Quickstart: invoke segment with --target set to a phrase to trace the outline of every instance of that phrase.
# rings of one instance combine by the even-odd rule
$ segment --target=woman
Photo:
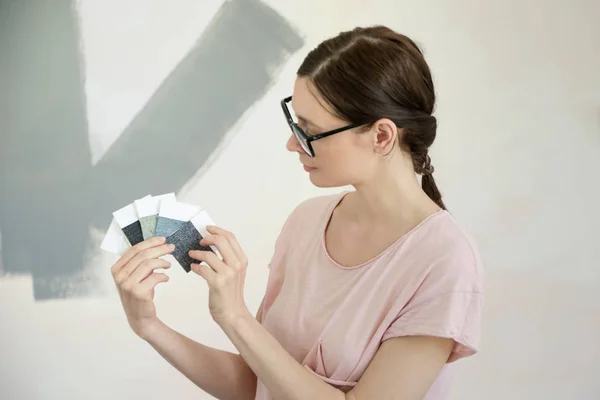
[[[133,247],[111,268],[131,327],[168,361],[205,391],[220,399],[446,399],[448,371],[455,360],[477,352],[482,298],[482,272],[472,243],[447,211],[432,176],[434,171],[428,151],[436,136],[435,97],[431,74],[421,52],[409,38],[380,26],[354,29],[327,40],[310,52],[298,70],[293,95],[281,103],[292,132],[287,144],[288,150],[297,153],[313,184],[319,187],[353,186],[355,190],[308,200],[299,205],[286,221],[275,245],[266,293],[255,319],[244,304],[243,289],[247,259],[233,234],[214,226],[200,244],[217,246],[222,259],[211,252],[191,251],[190,256],[199,262],[191,268],[208,282],[210,313],[241,354],[237,355],[204,346],[168,328],[157,317],[152,299],[154,286],[169,279],[154,269],[169,267],[169,263],[158,258],[174,250],[160,238],[152,238]]]

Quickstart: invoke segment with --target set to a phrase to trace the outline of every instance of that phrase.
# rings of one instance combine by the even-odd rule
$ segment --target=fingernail
[[[175,248],[175,244],[170,244],[169,247],[170,250],[174,250]]]

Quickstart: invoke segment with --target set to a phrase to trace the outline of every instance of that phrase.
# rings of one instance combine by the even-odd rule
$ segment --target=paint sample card
[[[193,205],[177,202],[164,202],[161,203],[155,231],[155,236],[167,237],[179,230],[185,223],[189,221],[202,210],[200,206]]]
[[[138,200],[134,202],[141,227],[143,239],[145,240],[155,236],[155,233],[158,216],[160,209],[160,205],[164,202],[176,202],[175,193],[168,193],[162,195],[145,198]]]
[[[132,246],[143,241],[143,237],[141,227],[137,214],[134,203],[132,203],[114,212],[113,215],[118,224],[121,228],[125,235],[127,239]]]
[[[221,257],[215,246],[201,246],[200,241],[209,234],[205,228],[209,225],[215,225],[207,211],[203,210],[200,206],[177,202],[173,193],[168,193],[157,196],[147,196],[123,207],[113,213],[113,218],[100,247],[104,250],[120,256],[132,246],[152,236],[161,236],[166,238],[166,242],[175,244],[175,249],[172,255],[187,273],[191,271],[191,264],[199,261],[189,258],[189,250],[211,251]]]
[[[122,230],[114,217],[111,223],[100,247],[104,250],[111,253],[121,256],[130,246],[130,245]]]
[[[118,212],[113,213],[113,218],[100,247],[104,250],[120,256],[128,249],[131,245],[122,228],[114,214]],[[147,195],[144,197],[135,201],[151,198],[151,195]],[[131,205],[128,205],[119,210],[127,209]],[[122,221],[125,223],[127,221]]]
[[[206,211],[203,211],[194,216],[191,220],[184,223],[181,228],[167,238],[167,243],[175,244],[175,249],[172,254],[186,272],[191,272],[191,264],[200,262],[189,257],[189,251],[193,250],[212,251],[216,253],[216,248],[213,246],[204,246],[200,245],[200,240],[209,233],[205,230],[207,225],[214,225],[214,223]]]

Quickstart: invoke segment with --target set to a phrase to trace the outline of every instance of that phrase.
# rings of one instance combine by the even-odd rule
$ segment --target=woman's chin
[[[345,186],[347,183],[341,183],[336,180],[329,178],[329,179],[318,172],[318,170],[309,172],[309,178],[312,184],[317,187],[322,188],[328,188]]]

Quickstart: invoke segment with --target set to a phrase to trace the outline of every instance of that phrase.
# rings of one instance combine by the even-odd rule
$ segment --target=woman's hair
[[[419,48],[411,39],[384,26],[375,26],[345,31],[321,43],[307,55],[297,72],[298,76],[308,77],[331,107],[337,116],[351,123],[364,124],[370,126],[380,118],[389,118],[400,128],[401,148],[411,156],[415,172],[422,175],[422,188],[435,203],[445,209],[441,194],[436,186],[428,150],[436,136],[436,118],[431,115],[434,109],[435,97],[434,86],[430,70]]]

